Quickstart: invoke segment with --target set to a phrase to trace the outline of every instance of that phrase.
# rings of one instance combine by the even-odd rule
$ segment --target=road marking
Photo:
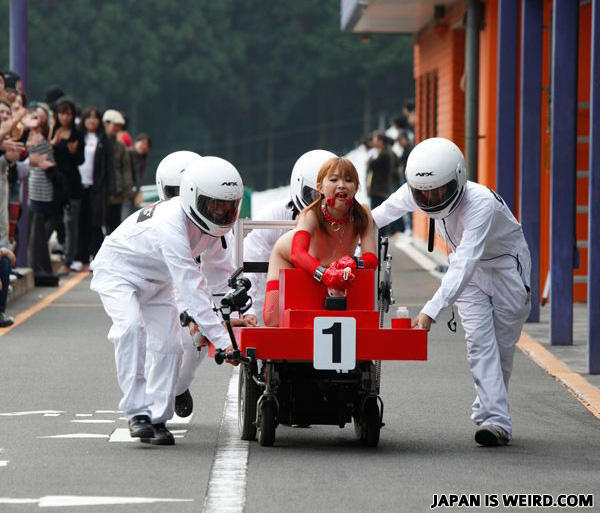
[[[8,466],[9,460],[0,460],[0,467],[4,467]]]
[[[122,411],[118,410],[96,410],[95,413],[98,414],[112,413],[116,414],[118,413],[122,413]]]
[[[9,332],[25,322],[34,315],[45,308],[52,304],[52,302],[68,292],[91,274],[88,272],[82,272],[84,273],[79,273],[65,282],[59,289],[42,299],[34,305],[16,316],[14,324],[8,327],[0,328],[0,337],[5,335]]]
[[[103,307],[102,303],[56,303],[50,306],[55,307],[69,307],[86,308],[97,307],[101,308]]]
[[[0,413],[0,416],[22,416],[29,415],[44,414],[44,415],[48,414],[52,414],[59,415],[66,412],[62,411],[50,410],[41,410],[39,411],[26,411],[18,412]]]
[[[129,428],[116,428],[110,435],[108,441],[111,442],[137,442],[141,439],[137,438],[131,438]],[[175,438],[183,438],[187,432],[186,428],[181,430],[170,430],[174,437]]]
[[[587,409],[597,418],[600,419],[600,390],[589,382],[580,374],[573,371],[565,364],[558,359],[540,343],[522,331],[517,347],[536,364],[556,379],[562,385]],[[443,278],[443,274],[431,270],[432,260],[416,249],[409,242],[397,240],[394,246],[406,253],[412,260],[433,275],[440,274],[439,279]]]
[[[111,442],[135,442],[139,441],[139,438],[133,438],[130,436],[130,432],[128,428],[116,428],[111,434],[108,441]]]
[[[72,420],[69,422],[76,423],[91,423],[89,424],[96,423],[115,423],[115,420],[97,419],[75,419],[77,420]]]
[[[94,415],[92,414],[75,414],[76,417],[91,417]]]
[[[600,391],[588,381],[579,374],[573,371],[565,364],[559,360],[541,344],[532,338],[523,331],[517,346],[521,351],[548,373],[554,377],[562,385],[584,406],[596,417],[600,420]]]
[[[101,438],[105,439],[109,438],[109,435],[105,434],[81,433],[74,433],[70,434],[55,435],[47,436],[39,436],[36,438],[43,439],[64,439],[73,438],[77,439],[96,438]]]
[[[56,417],[62,415],[59,413],[46,413],[45,412],[44,417]]]
[[[210,475],[208,486],[208,491],[203,508],[203,513],[220,513],[224,512],[231,513],[237,512],[242,513],[244,509],[246,497],[248,454],[249,443],[240,439],[238,431],[237,411],[239,367],[235,367],[230,380],[218,437],[217,448]]]
[[[0,504],[33,504],[37,503],[39,507],[55,507],[78,506],[118,505],[127,504],[144,504],[166,502],[193,502],[195,499],[155,498],[138,497],[84,496],[46,496],[38,499],[26,498],[12,498],[0,497]]]
[[[401,239],[397,239],[394,244],[396,248],[402,251],[418,265],[421,267],[434,277],[441,280],[445,274],[436,270],[439,264],[434,260],[417,249],[411,244],[409,240]]]
[[[193,413],[188,416],[189,417],[182,418],[175,414],[174,415],[172,419],[168,420],[166,424],[169,425],[190,424],[193,417]]]

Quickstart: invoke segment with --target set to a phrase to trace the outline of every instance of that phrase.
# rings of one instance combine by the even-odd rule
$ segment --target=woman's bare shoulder
[[[302,211],[298,217],[297,230],[304,230],[308,231],[312,233],[314,229],[318,226],[318,221],[316,213],[312,210]]]

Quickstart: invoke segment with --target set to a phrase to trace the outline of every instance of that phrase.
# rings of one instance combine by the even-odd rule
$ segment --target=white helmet
[[[408,158],[405,171],[406,179],[415,201],[420,209],[430,217],[436,219],[446,218],[458,205],[463,195],[466,178],[466,169],[463,155],[459,148],[450,140],[443,138],[431,138],[423,141],[415,146]]]
[[[290,191],[292,200],[296,208],[301,211],[319,197],[316,187],[318,173],[322,165],[329,160],[338,156],[333,153],[325,150],[318,149],[305,152],[296,162],[292,171],[290,183]]]
[[[243,183],[240,175],[234,166],[226,160],[216,157],[201,157],[190,163],[182,174],[180,190],[181,205],[189,219],[197,226],[205,232],[213,236],[218,237],[225,235],[232,227],[238,217],[243,193]]]
[[[189,151],[176,151],[163,158],[159,164],[156,171],[156,182],[159,198],[162,202],[180,194],[179,191],[182,173],[191,162],[201,157],[199,154]]]

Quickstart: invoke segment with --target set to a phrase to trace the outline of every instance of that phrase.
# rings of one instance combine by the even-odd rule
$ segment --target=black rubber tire
[[[241,440],[254,441],[256,438],[257,429],[255,423],[256,419],[257,405],[259,394],[258,386],[250,376],[247,365],[241,365],[238,383],[238,426]]]
[[[379,443],[381,424],[380,413],[376,398],[369,398],[366,403],[363,415],[364,415],[362,426],[363,426],[361,440],[362,443],[369,447],[376,447]]]
[[[275,405],[273,401],[264,401],[261,406],[261,419],[258,434],[258,440],[261,446],[273,446],[275,439],[276,424],[275,415]]]

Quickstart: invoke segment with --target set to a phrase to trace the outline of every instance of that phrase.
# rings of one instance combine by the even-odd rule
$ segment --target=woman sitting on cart
[[[269,263],[265,301],[263,316],[266,326],[279,326],[279,273],[280,269],[299,268],[303,269],[312,277],[325,285],[336,295],[343,295],[353,279],[357,268],[375,269],[377,266],[375,229],[370,210],[367,206],[359,204],[355,199],[359,184],[358,173],[350,160],[342,157],[336,157],[325,162],[320,169],[317,178],[317,189],[319,197],[301,212],[298,219],[297,228],[281,236],[274,246]],[[360,259],[353,258],[358,244],[361,244],[362,254]]]

